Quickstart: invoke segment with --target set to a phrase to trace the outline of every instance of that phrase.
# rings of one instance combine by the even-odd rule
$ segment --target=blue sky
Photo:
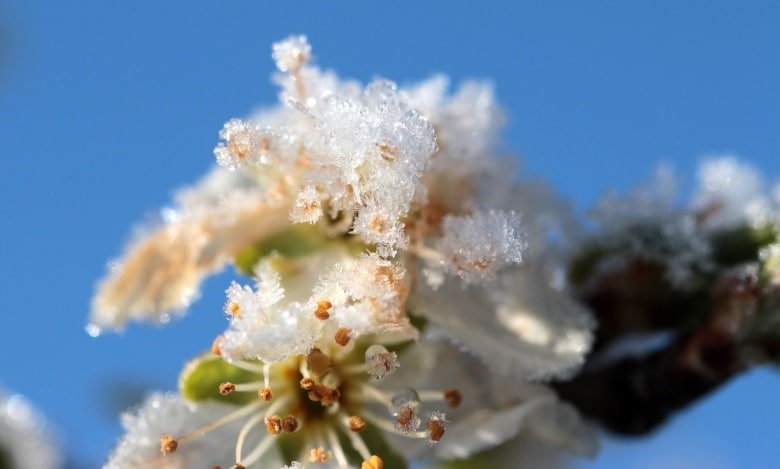
[[[25,394],[46,412],[80,462],[88,466],[97,466],[118,436],[116,401],[129,401],[146,387],[173,389],[180,366],[225,325],[218,310],[226,277],[208,282],[203,299],[186,319],[163,329],[131,327],[123,334],[92,339],[82,332],[94,281],[103,273],[106,260],[118,254],[132,224],[168,201],[172,189],[193,180],[213,163],[211,152],[223,121],[275,100],[269,44],[291,33],[307,33],[320,63],[363,81],[381,75],[404,83],[445,71],[456,81],[469,77],[491,78],[509,115],[505,148],[521,155],[525,171],[544,177],[583,208],[608,188],[626,188],[647,176],[659,160],[670,162],[688,178],[703,155],[726,152],[738,154],[764,171],[770,179],[780,176],[780,28],[780,4],[769,2],[423,2],[310,1],[282,2],[56,2],[0,0],[0,117],[2,141],[0,209],[4,222],[0,237],[0,296],[3,300],[3,325],[0,329],[0,384]],[[730,384],[647,441],[607,443],[600,459],[583,467],[769,467],[780,440],[780,405],[776,399],[780,378],[765,369]]]

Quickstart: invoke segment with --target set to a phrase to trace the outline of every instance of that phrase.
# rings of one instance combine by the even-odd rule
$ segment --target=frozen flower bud
[[[492,211],[486,212],[477,212],[467,216],[448,216],[444,218],[442,225],[443,236],[438,240],[437,249],[442,255],[445,268],[468,283],[473,283],[492,279],[497,271],[504,267],[522,262],[526,246],[525,238],[519,215],[513,212]]]
[[[377,344],[369,346],[365,353],[365,362],[368,368],[368,373],[379,379],[392,373],[398,369],[400,365],[396,353],[388,350],[383,346]]]
[[[308,62],[311,56],[311,47],[304,35],[290,36],[283,40],[272,45],[272,55],[279,70],[283,72],[295,72]]]
[[[299,192],[296,197],[290,213],[290,219],[296,223],[316,223],[322,216],[323,212],[320,197],[315,188],[308,184],[304,189]]]
[[[444,413],[438,411],[434,411],[429,414],[426,424],[426,431],[428,435],[428,438],[431,443],[437,443],[444,435],[447,422]]]

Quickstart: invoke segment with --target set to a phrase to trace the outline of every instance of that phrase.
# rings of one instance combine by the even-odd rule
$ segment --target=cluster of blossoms
[[[567,229],[566,207],[541,184],[515,181],[494,148],[502,117],[489,85],[469,82],[450,96],[445,77],[436,77],[408,89],[380,79],[365,86],[312,66],[312,52],[306,38],[298,35],[273,45],[280,104],[246,119],[232,119],[225,124],[214,152],[218,166],[199,183],[178,193],[175,207],[164,211],[164,224],[133,243],[97,287],[88,331],[95,336],[105,329],[121,329],[129,320],[165,323],[196,300],[202,278],[230,264],[254,279],[253,285],[230,284],[223,310],[229,322],[208,351],[183,369],[178,394],[152,394],[143,405],[122,417],[127,432],[107,461],[108,468],[163,467],[357,467],[373,469],[404,467],[407,460],[463,459],[521,437],[590,455],[597,445],[591,428],[543,382],[570,376],[581,366],[592,341],[594,322],[587,311],[554,286],[555,233]]]

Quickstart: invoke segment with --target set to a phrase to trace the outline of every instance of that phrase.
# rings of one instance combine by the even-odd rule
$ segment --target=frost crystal
[[[396,353],[389,351],[383,346],[377,344],[369,346],[365,353],[365,362],[368,368],[368,372],[376,378],[379,379],[384,377],[392,373],[398,369],[400,365]]]
[[[230,328],[224,333],[221,345],[221,354],[229,359],[251,358],[271,362],[279,361],[292,355],[305,355],[313,346],[314,341],[319,337],[321,324],[311,313],[310,309],[298,302],[292,302],[286,305],[279,305],[284,296],[279,275],[266,263],[260,263],[256,269],[257,281],[256,290],[233,283],[227,291],[228,300],[224,310],[230,317]]]
[[[308,42],[306,36],[301,35],[297,36],[291,36],[284,40],[273,44],[272,49],[272,55],[279,70],[283,72],[294,72],[309,61],[311,54],[311,47]]]
[[[290,217],[293,222],[300,223],[314,223],[320,219],[323,213],[322,208],[322,203],[316,190],[313,186],[308,185],[297,195],[292,209],[290,213]]]
[[[443,235],[436,245],[438,251],[443,255],[445,268],[468,283],[473,283],[492,279],[498,270],[509,265],[522,262],[526,246],[524,235],[519,216],[513,212],[488,211],[490,212],[479,212],[466,216],[446,216],[442,224]]]

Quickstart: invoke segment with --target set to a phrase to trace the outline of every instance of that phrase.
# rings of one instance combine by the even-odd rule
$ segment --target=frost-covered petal
[[[310,351],[322,332],[322,323],[313,316],[313,309],[299,302],[281,303],[284,295],[279,274],[270,267],[270,261],[261,261],[256,270],[258,278],[256,291],[233,283],[227,291],[228,299],[224,310],[231,318],[230,328],[223,334],[220,346],[221,354],[228,359],[258,359],[268,362],[277,362],[293,355],[305,355]]]
[[[45,418],[41,415],[20,395],[7,396],[0,391],[0,467],[5,463],[9,463],[11,468],[48,469],[55,469],[61,467],[61,458],[56,445],[48,431]]]
[[[331,317],[339,326],[347,328],[355,335],[390,333],[401,332],[416,338],[416,331],[411,325],[405,309],[406,300],[409,288],[405,280],[405,270],[400,266],[373,253],[360,255],[355,259],[341,262],[323,276],[315,287],[312,298],[312,304],[325,299],[331,303]]]
[[[121,260],[113,264],[108,274],[98,285],[92,302],[91,323],[98,328],[120,329],[130,320],[150,322],[166,322],[172,313],[181,311],[197,298],[201,281],[207,275],[222,268],[241,249],[284,228],[287,223],[288,205],[274,200],[255,190],[242,188],[238,190],[230,183],[240,183],[242,176],[226,176],[224,170],[216,170],[197,185],[179,196],[180,210],[165,212],[167,220],[162,227],[149,233],[131,245]]]
[[[478,212],[463,216],[446,216],[442,223],[443,236],[436,243],[437,250],[442,254],[444,266],[447,270],[460,277],[468,284],[492,279],[498,270],[510,265],[522,262],[526,246],[525,237],[519,215],[513,212],[492,211]]]
[[[486,364],[497,372],[534,380],[566,377],[575,372],[583,362],[592,342],[593,319],[586,310],[564,294],[550,288],[540,273],[531,266],[507,270],[497,279],[498,283],[489,288],[478,286],[464,288],[456,282],[448,281],[436,292],[421,284],[412,299],[412,311],[429,319],[450,338],[481,358]]]
[[[161,437],[165,435],[179,436],[188,433],[212,422],[235,408],[220,404],[192,404],[173,394],[153,393],[137,409],[123,414],[121,420],[126,432],[112,452],[105,466],[106,469],[144,469],[152,467],[163,469],[185,469],[198,466],[209,467],[217,464],[227,468],[233,463],[235,439],[240,427],[240,422],[228,424],[197,438],[190,439],[180,444],[175,452],[163,455],[160,450]],[[273,466],[281,466],[281,459],[275,451],[271,451],[266,456],[265,462]],[[247,443],[250,448],[257,443],[259,435],[252,435]]]

